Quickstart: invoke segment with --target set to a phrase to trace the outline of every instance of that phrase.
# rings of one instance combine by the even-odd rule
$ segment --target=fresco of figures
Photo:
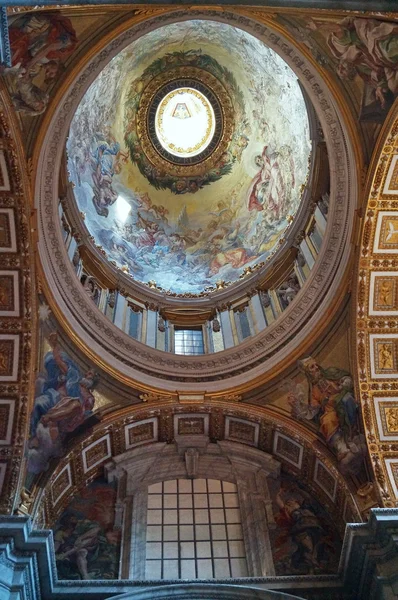
[[[45,354],[42,367],[36,379],[34,407],[31,414],[30,427],[30,436],[28,444],[28,471],[32,476],[47,470],[51,459],[62,456],[65,451],[65,442],[81,425],[98,420],[93,415],[95,399],[92,393],[98,382],[98,377],[93,369],[83,372],[73,359],[60,347],[57,332],[51,332],[48,339],[51,349]]]
[[[101,479],[97,479],[75,497],[61,515],[54,527],[54,541],[58,578],[70,580],[105,579],[118,579],[121,534],[120,530],[114,527],[116,494],[114,487]]]
[[[308,357],[298,362],[298,367],[306,377],[307,385],[297,384],[292,381],[287,383],[289,390],[287,400],[290,406],[292,416],[300,421],[310,423],[316,430],[336,456],[339,464],[339,469],[345,474],[357,474],[361,469],[366,451],[366,444],[364,436],[360,433],[358,405],[354,392],[354,385],[353,380],[349,372],[343,369],[332,367],[325,368],[320,365],[312,357]]]
[[[313,575],[337,572],[341,548],[341,541],[330,517],[326,511],[320,504],[305,488],[298,479],[287,474],[282,474],[277,487],[271,495],[275,528],[270,528],[271,544],[276,575]]]
[[[12,66],[3,70],[16,110],[26,115],[34,116],[45,112],[49,99],[49,88],[61,74],[66,60],[71,56],[78,44],[76,32],[70,19],[55,11],[21,15],[10,21],[9,33],[12,58]]]
[[[305,103],[295,75],[279,56],[249,34],[228,25],[203,21],[186,21],[151,32],[129,45],[102,70],[83,98],[72,121],[67,146],[69,172],[79,210],[84,213],[87,229],[115,265],[142,282],[155,281],[159,287],[178,293],[200,293],[215,286],[218,280],[233,281],[239,278],[246,266],[265,260],[273,250],[298,208],[307,174],[311,147]],[[219,72],[229,83],[231,97],[238,115],[232,143],[220,162],[204,179],[169,179],[145,162],[134,134],[134,114],[144,85],[143,74],[174,61],[190,61],[214,73]]]
[[[381,122],[385,119],[388,111],[398,94],[398,24],[392,21],[356,16],[350,16],[338,21],[330,18],[288,19],[281,17],[281,21],[290,28],[292,32],[311,52],[322,65],[328,67],[341,78],[342,82],[355,92],[356,85],[360,88],[359,113],[361,120]]]

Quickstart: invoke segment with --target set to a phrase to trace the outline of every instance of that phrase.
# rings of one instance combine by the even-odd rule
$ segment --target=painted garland
[[[219,64],[215,59],[199,50],[190,50],[185,52],[173,52],[155,60],[143,73],[139,78],[133,81],[125,105],[125,141],[129,151],[131,161],[136,164],[140,171],[156,189],[170,189],[174,194],[194,193],[205,186],[220,179],[224,175],[230,173],[235,162],[240,159],[249,141],[247,135],[248,123],[245,113],[243,94],[231,72]],[[217,80],[222,86],[230,99],[234,115],[234,125],[230,132],[225,150],[217,155],[217,161],[204,164],[204,168],[191,173],[175,170],[172,165],[168,168],[163,160],[160,169],[155,159],[150,160],[143,144],[143,139],[139,132],[140,124],[139,114],[142,109],[142,103],[146,102],[146,89],[156,77],[163,76],[165,72],[170,73],[170,79],[174,79],[177,72],[182,72],[184,68],[189,69],[195,68]]]

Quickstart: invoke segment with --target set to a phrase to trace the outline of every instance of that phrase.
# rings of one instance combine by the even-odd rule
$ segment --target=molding
[[[77,439],[64,457],[60,458],[54,471],[43,474],[31,491],[32,502],[27,512],[36,520],[40,514],[45,514],[45,522],[49,525],[55,522],[72,498],[90,482],[107,470],[110,460],[108,446],[112,448],[112,461],[118,462],[120,456],[127,454],[141,457],[166,444],[176,443],[182,454],[192,443],[193,438],[205,448],[207,438],[222,445],[241,445],[244,453],[273,453],[275,437],[281,436],[299,450],[299,464],[291,462],[292,451],[274,454],[274,459],[283,464],[285,470],[303,481],[321,504],[327,507],[343,536],[348,513],[351,520],[362,521],[354,491],[337,469],[335,458],[304,425],[290,423],[290,418],[272,414],[268,409],[245,405],[233,406],[227,401],[215,401],[210,404],[184,404],[159,400],[147,405],[128,406],[107,416],[97,425],[86,439]],[[331,476],[335,480],[333,495],[323,489],[315,479],[314,465],[317,460],[330,473],[322,478],[327,490],[331,488],[329,480]],[[83,461],[86,450],[105,438],[109,441],[98,445],[95,460],[99,462],[87,472]],[[244,425],[236,428],[234,437],[227,441],[226,420]],[[131,447],[126,432],[134,431],[134,427],[139,430],[138,442]],[[58,478],[69,464],[73,486],[66,477]],[[53,499],[53,490],[58,479],[56,495],[60,500],[55,503]],[[257,434],[258,440],[257,448],[252,446]],[[61,498],[62,485],[67,488]],[[178,428],[179,421],[183,425]]]
[[[241,5],[278,7],[285,8],[314,9],[318,8],[321,9],[338,10],[342,8],[342,2],[338,0],[265,0],[229,0],[229,2],[221,3],[227,6]],[[368,0],[366,6],[367,10],[380,12],[391,11],[395,12],[396,6],[395,0]],[[142,2],[135,2],[132,0],[114,0],[114,2],[107,0],[85,0],[84,4],[89,5],[111,6],[116,5],[132,5],[143,6]],[[158,5],[182,5],[195,6],[195,4],[201,5],[201,0],[147,0],[144,6],[153,4]],[[363,0],[344,0],[344,12],[351,10],[356,10],[363,13]],[[20,0],[3,0],[3,6],[20,6]],[[79,0],[63,0],[63,6],[69,5],[74,7],[79,4]],[[24,0],[24,6],[33,8],[37,7],[36,0]],[[40,7],[54,6],[53,0],[41,0]],[[207,0],[207,6],[220,5],[219,0]]]
[[[0,501],[0,512],[9,513],[16,509],[20,499],[19,494],[24,475],[23,467],[24,461],[24,444],[27,437],[30,411],[33,403],[37,340],[35,261],[33,251],[35,224],[32,218],[30,184],[26,167],[26,161],[17,118],[4,82],[0,82],[0,166],[4,184],[0,190],[0,210],[1,224],[8,233],[0,251],[1,277],[9,280],[4,290],[8,296],[8,307],[0,312],[0,337],[2,365],[0,380],[0,393],[3,408],[0,419],[5,430],[5,436],[0,445],[0,459],[3,482]],[[0,8],[0,25],[6,9]]]
[[[0,64],[6,67],[11,67],[11,51],[9,39],[8,25],[7,10],[4,4],[0,9]]]

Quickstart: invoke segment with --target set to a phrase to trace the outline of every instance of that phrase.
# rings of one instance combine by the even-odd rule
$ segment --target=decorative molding
[[[14,208],[0,208],[0,253],[13,253],[17,252],[16,235]]]
[[[157,416],[137,422],[125,426],[125,444],[126,450],[146,443],[158,441],[158,420]]]
[[[72,477],[70,464],[68,463],[59,473],[54,480],[51,488],[52,498],[54,506],[59,502],[62,497],[72,486]]]
[[[273,454],[285,460],[297,468],[301,470],[304,448],[304,447],[296,441],[276,430],[273,445]]]
[[[260,427],[258,423],[251,422],[246,420],[227,416],[225,422],[225,439],[238,442],[256,447],[258,446],[259,436],[259,431]]]
[[[336,499],[337,484],[337,480],[331,471],[317,458],[315,463],[314,476],[314,480],[321,488],[334,503]]]
[[[19,281],[19,271],[4,270],[0,270],[0,317],[19,317],[20,315]]]
[[[2,493],[5,477],[6,472],[7,468],[7,463],[1,462],[0,463],[0,494]]]
[[[15,382],[18,380],[19,368],[20,338],[19,334],[0,334],[0,382]]]
[[[398,502],[398,457],[394,458],[385,458],[385,464],[392,488],[395,495],[395,498]]]
[[[370,271],[370,278],[369,303],[369,316],[398,316],[398,271]]]
[[[6,67],[11,67],[12,63],[11,56],[11,50],[10,46],[8,26],[7,9],[4,5],[0,9],[0,64]]]
[[[110,438],[109,434],[104,436],[89,444],[82,452],[83,468],[84,473],[88,472],[112,456],[111,451],[111,447]]]
[[[130,452],[142,458],[155,446],[169,445],[175,442],[182,454],[195,443],[204,449],[209,441],[227,444],[244,443],[248,452],[255,450],[253,439],[259,450],[265,452],[273,451],[272,439],[277,434],[299,445],[298,452],[301,461],[300,478],[320,502],[324,503],[326,496],[314,479],[314,465],[317,458],[334,474],[337,481],[336,501],[328,507],[342,535],[346,521],[343,516],[345,498],[350,500],[350,518],[357,521],[361,520],[356,501],[343,477],[336,469],[336,461],[331,461],[328,451],[315,442],[314,436],[304,427],[291,423],[287,417],[284,422],[279,415],[273,415],[264,408],[219,402],[210,404],[186,406],[176,403],[171,404],[167,402],[158,406],[130,406],[107,417],[103,422],[94,426],[92,433],[83,440],[77,440],[66,456],[60,459],[54,473],[49,473],[44,489],[38,486],[31,492],[34,500],[29,511],[34,519],[45,510],[47,525],[54,523],[72,498],[91,481],[108,470],[107,449],[112,448],[112,456]],[[55,480],[69,463],[74,485],[54,504],[51,496]],[[281,453],[274,457],[283,464],[284,469],[296,476],[298,469]],[[98,452],[95,446],[100,441],[100,462],[96,456],[87,471],[86,451],[94,446],[93,453]],[[139,443],[129,448],[127,434],[138,428],[141,437]],[[157,420],[156,439],[149,442],[148,422],[151,426]],[[239,428],[244,427],[244,440],[241,430],[227,429],[227,419]]]
[[[14,109],[4,83],[0,81],[0,262],[1,266],[0,277],[0,386],[1,390],[0,411],[0,443],[2,488],[0,492],[0,513],[10,513],[20,505],[20,488],[23,480],[24,448],[34,386],[36,347],[36,312],[35,261],[32,245],[32,237],[35,226],[31,218],[31,193],[24,152]],[[6,25],[6,10],[0,7],[0,27]]]
[[[187,414],[174,414],[174,436],[195,435],[202,435],[207,436],[209,432],[209,415],[201,413],[191,413]]]
[[[356,338],[359,391],[364,423],[376,485],[385,507],[398,506],[397,472],[398,458],[398,381],[398,312],[397,308],[398,258],[398,102],[395,102],[379,136],[369,170],[366,192],[367,201],[363,213],[362,234],[358,255],[357,271],[358,275],[354,302],[356,323]]]
[[[369,337],[370,365],[370,374],[372,379],[394,379],[398,378],[398,333],[389,333],[377,334],[371,333]]]
[[[0,399],[0,445],[12,445],[12,434],[13,428],[16,399]]]
[[[398,396],[392,397],[378,397],[374,396],[373,398],[376,418],[378,429],[378,434],[380,441],[398,442]]]

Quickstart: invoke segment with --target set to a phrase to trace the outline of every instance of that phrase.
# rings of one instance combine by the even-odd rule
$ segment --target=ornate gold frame
[[[202,139],[193,146],[187,148],[177,147],[173,144],[169,144],[169,147],[179,153],[185,152],[191,154],[195,152],[204,144],[209,140],[210,133],[214,122],[214,118],[210,109],[210,105],[202,94],[196,90],[191,88],[181,88],[172,92],[168,93],[160,104],[158,109],[158,113],[156,121],[158,131],[163,131],[163,129],[161,121],[164,114],[166,101],[174,97],[181,92],[188,92],[193,94],[202,104],[208,117],[208,125]]]
[[[180,177],[200,176],[216,166],[222,155],[226,152],[231,141],[234,129],[234,112],[231,99],[224,87],[212,74],[196,67],[183,66],[165,72],[153,79],[143,92],[137,114],[136,129],[144,152],[149,161],[158,169],[170,174]],[[156,94],[165,84],[182,78],[193,79],[202,83],[212,91],[219,101],[223,116],[223,129],[220,141],[212,153],[205,160],[193,165],[174,164],[161,157],[154,147],[147,128],[148,111]]]

